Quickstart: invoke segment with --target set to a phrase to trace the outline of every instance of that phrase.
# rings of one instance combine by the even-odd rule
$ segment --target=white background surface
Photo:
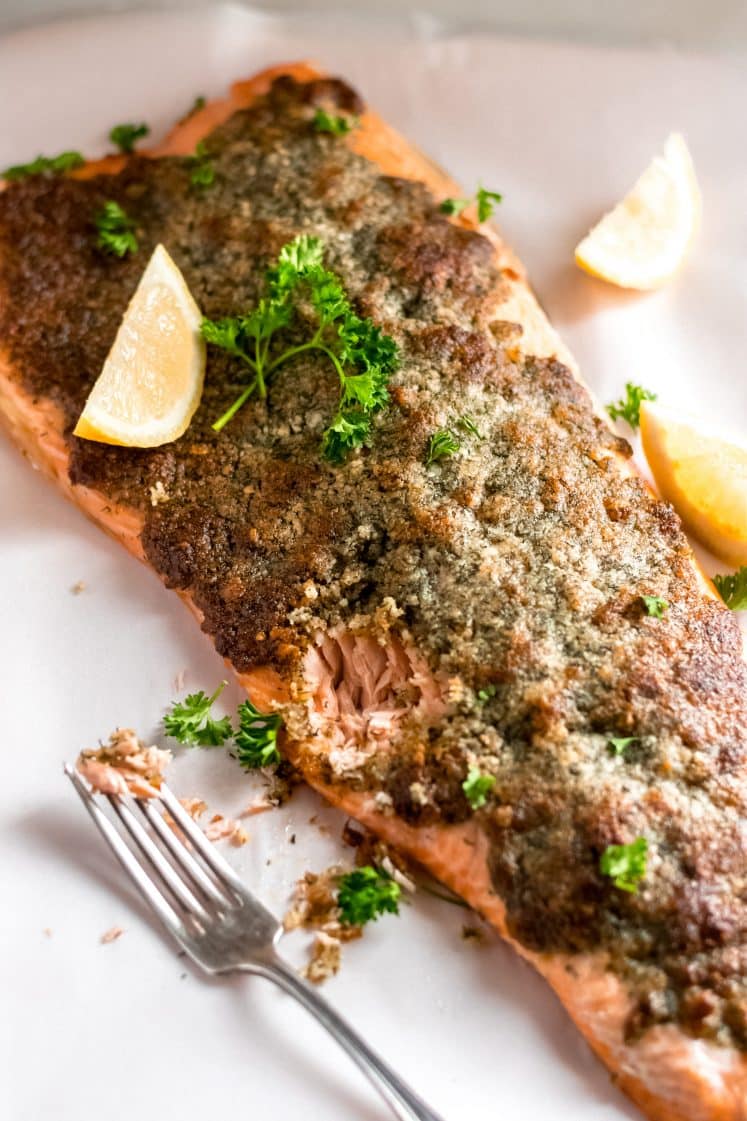
[[[504,192],[501,226],[527,264],[541,299],[602,399],[610,400],[631,376],[673,401],[743,433],[747,413],[745,300],[747,157],[738,137],[747,101],[747,74],[737,61],[480,39],[413,38],[403,29],[362,29],[352,22],[257,19],[228,7],[212,14],[133,16],[31,30],[0,39],[0,166],[71,146],[98,153],[111,124],[145,118],[158,134],[200,94],[220,94],[229,80],[286,57],[312,56],[352,78],[387,117],[470,186],[478,180]],[[122,723],[153,737],[182,668],[190,688],[213,688],[224,668],[178,602],[151,575],[89,525],[3,442],[0,446],[0,586],[3,590],[2,680],[4,776],[0,792],[0,1117],[16,1121],[110,1121],[245,1116],[282,1121],[315,1114],[326,1121],[376,1121],[387,1116],[360,1078],[307,1018],[260,981],[206,982],[190,970],[147,920],[60,774],[60,763]],[[398,920],[385,918],[345,951],[343,969],[326,994],[450,1121],[479,1116],[524,1121],[617,1121],[638,1116],[613,1088],[542,983],[491,936],[479,947],[460,939],[463,911],[423,897]],[[572,264],[572,247],[591,222],[626,189],[673,127],[690,141],[704,196],[704,228],[687,269],[672,286],[653,296],[625,295],[582,275]],[[228,853],[253,887],[280,913],[295,875],[347,854],[339,842],[340,818],[300,792],[284,811],[253,819],[250,844]],[[171,781],[180,794],[204,796],[214,811],[232,812],[250,801],[256,785],[220,752],[182,754]],[[114,923],[127,931],[117,943],[100,945],[99,936]],[[331,830],[325,837],[307,819],[316,811]],[[87,583],[79,597],[68,591],[78,579]]]
[[[337,9],[369,16],[373,13],[395,15],[426,12],[462,30],[491,30],[505,34],[516,34],[608,44],[642,44],[669,45],[736,51],[747,50],[747,6],[743,0],[625,0],[624,4],[604,0],[260,0],[254,7],[273,12],[326,12]],[[154,7],[152,0],[0,0],[0,26],[8,27],[39,19],[85,12]],[[161,6],[181,9],[207,7],[212,0],[162,0]]]

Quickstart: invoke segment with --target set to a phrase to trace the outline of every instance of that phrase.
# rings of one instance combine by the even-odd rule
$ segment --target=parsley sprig
[[[442,201],[439,209],[444,213],[451,216],[460,215],[471,203],[476,204],[478,221],[481,224],[488,220],[494,212],[496,205],[502,202],[502,194],[479,186],[474,196],[467,198],[448,198]]]
[[[163,722],[166,733],[182,743],[197,746],[219,746],[233,737],[238,761],[244,769],[248,770],[274,765],[282,761],[277,745],[278,734],[282,724],[282,717],[277,713],[266,714],[257,709],[249,699],[238,706],[239,727],[235,732],[231,720],[228,716],[216,719],[211,715],[212,706],[220,696],[227,683],[223,681],[209,697],[202,691],[186,696],[183,701],[175,702]]]
[[[637,892],[639,883],[646,875],[648,847],[647,838],[640,836],[628,845],[608,845],[600,857],[599,867],[602,874],[611,878],[615,887],[623,891],[633,894]]]
[[[650,617],[658,619],[662,619],[669,608],[669,602],[662,597],[646,595],[642,595],[641,598],[646,614]]]
[[[312,121],[315,131],[322,133],[327,133],[337,136],[341,136],[345,135],[358,125],[358,118],[348,116],[331,114],[322,108],[318,108]]]
[[[496,783],[495,776],[488,774],[482,774],[478,768],[471,767],[466,778],[462,784],[463,791],[472,809],[480,809],[486,805],[488,795]]]
[[[631,382],[627,382],[625,386],[625,396],[605,407],[612,420],[623,419],[635,430],[640,426],[640,409],[642,401],[657,401],[657,394]]]
[[[341,876],[338,882],[338,891],[337,902],[342,921],[346,925],[359,926],[376,919],[385,912],[398,914],[401,891],[400,885],[384,871],[369,865],[361,867]]]
[[[612,750],[613,754],[618,757],[625,757],[625,752],[630,745],[638,741],[638,737],[607,737],[607,743]]]
[[[85,163],[84,157],[78,151],[65,151],[54,157],[39,156],[34,160],[26,164],[16,165],[11,166],[0,172],[0,178],[9,181],[18,180],[28,176],[46,174],[61,174],[79,167]]]
[[[224,680],[210,697],[202,691],[186,696],[183,701],[173,703],[171,712],[164,717],[164,728],[167,734],[181,743],[197,746],[219,746],[232,736],[233,730],[229,717],[214,719],[211,714],[211,707],[221,694],[227,683]]]
[[[100,249],[121,258],[129,252],[137,252],[138,244],[134,229],[134,223],[116,201],[108,200],[101,208],[94,217],[94,221],[97,231],[97,244]]]
[[[326,356],[339,377],[340,393],[337,410],[322,439],[322,453],[331,462],[340,464],[351,449],[364,445],[370,434],[373,416],[388,402],[387,381],[399,362],[396,344],[369,320],[354,314],[338,276],[323,266],[323,244],[319,238],[301,234],[282,248],[275,264],[266,271],[266,290],[255,308],[246,315],[215,320],[203,319],[201,329],[206,341],[227,351],[247,365],[253,376],[243,391],[212,427],[219,432],[253,394],[266,398],[268,380],[278,367],[302,353],[316,352]],[[299,344],[282,346],[282,332],[299,320],[299,304],[304,297],[316,322],[309,338]]]
[[[461,444],[455,434],[448,428],[443,428],[432,434],[429,441],[426,458],[426,467],[443,459],[451,456],[460,450]]]
[[[281,758],[277,746],[278,732],[282,725],[282,717],[278,714],[263,714],[248,700],[239,705],[238,712],[240,724],[235,737],[236,755],[241,766],[248,770],[268,766],[279,763]]]
[[[196,145],[194,155],[188,158],[188,163],[191,168],[190,177],[190,184],[198,189],[207,187],[213,184],[215,177],[215,169],[204,141],[198,141]]]
[[[109,133],[109,139],[114,144],[125,154],[133,153],[136,141],[147,136],[150,132],[149,126],[143,122],[138,124],[130,123],[125,123],[114,126]]]
[[[724,603],[733,611],[747,610],[747,565],[741,567],[736,573],[714,575],[713,581]]]

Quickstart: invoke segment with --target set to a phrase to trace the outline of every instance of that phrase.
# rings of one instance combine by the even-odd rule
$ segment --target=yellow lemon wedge
[[[693,418],[645,400],[640,408],[640,431],[644,451],[661,495],[675,507],[687,529],[703,544],[725,561],[736,566],[747,564],[747,449],[704,431]]]
[[[598,223],[575,249],[575,262],[588,273],[624,288],[642,290],[657,289],[671,278],[683,263],[699,224],[701,207],[700,194],[691,157],[683,137],[675,132],[668,137],[661,155],[656,156],[624,199]]]
[[[205,345],[200,333],[201,314],[179,269],[163,246],[158,244],[152,255],[126,311],[102,370],[90,393],[74,431],[75,435],[94,441],[132,447],[155,447],[175,440],[186,430],[201,398],[205,367]]]

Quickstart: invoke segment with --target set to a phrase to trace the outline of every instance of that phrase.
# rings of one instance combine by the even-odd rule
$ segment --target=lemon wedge
[[[661,496],[673,504],[687,529],[703,544],[723,560],[736,566],[747,564],[747,448],[726,441],[717,436],[703,431],[691,417],[645,400],[640,408],[640,429],[643,448]]]
[[[132,447],[154,447],[173,441],[184,433],[200,401],[205,372],[205,345],[200,333],[201,314],[179,269],[163,246],[157,245],[128,306],[102,370],[90,393],[74,431],[75,435],[94,441]]]
[[[700,194],[691,157],[683,137],[673,132],[666,141],[663,154],[656,156],[626,197],[596,225],[575,249],[575,262],[588,273],[624,288],[646,290],[658,288],[673,276],[683,263],[699,224],[701,207]]]

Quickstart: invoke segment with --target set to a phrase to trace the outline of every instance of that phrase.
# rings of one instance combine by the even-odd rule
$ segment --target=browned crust
[[[513,943],[549,981],[596,1052],[607,1063],[619,1084],[654,1121],[743,1121],[747,1115],[747,1061],[736,1052],[687,1038],[675,1027],[658,1028],[648,1034],[644,1042],[632,1047],[623,1042],[623,1025],[629,1005],[621,984],[589,955],[574,961],[560,954],[538,956]],[[87,487],[70,485],[61,413],[49,401],[34,401],[18,387],[10,363],[0,355],[0,412],[13,440],[89,517],[124,544],[132,554],[143,560],[140,514],[119,506]],[[368,797],[325,784],[314,770],[314,759],[299,757],[309,780],[327,797],[422,862],[490,919],[509,941],[502,906],[492,891],[485,854],[478,851],[476,834],[469,872],[455,855],[453,840],[464,841],[454,827],[414,828],[376,811]],[[508,283],[508,296],[496,309],[496,315],[508,323],[521,323],[523,331],[516,348],[528,355],[557,355],[577,373],[575,364],[551,328],[526,283],[521,266],[495,233],[490,234]],[[356,151],[377,163],[384,172],[425,182],[439,196],[453,193],[457,185],[372,113],[366,113],[354,140]],[[319,71],[307,63],[275,67],[233,87],[228,99],[210,104],[172,132],[152,156],[193,152],[195,141],[267,90],[275,76],[287,75],[303,81],[319,77]],[[260,668],[238,678],[260,705],[284,698],[286,687],[276,672]],[[121,170],[125,157],[109,157],[80,169],[79,177]],[[709,581],[700,574],[704,595],[714,594]],[[186,594],[182,597],[200,620],[200,612]],[[621,471],[633,470],[621,459]]]

